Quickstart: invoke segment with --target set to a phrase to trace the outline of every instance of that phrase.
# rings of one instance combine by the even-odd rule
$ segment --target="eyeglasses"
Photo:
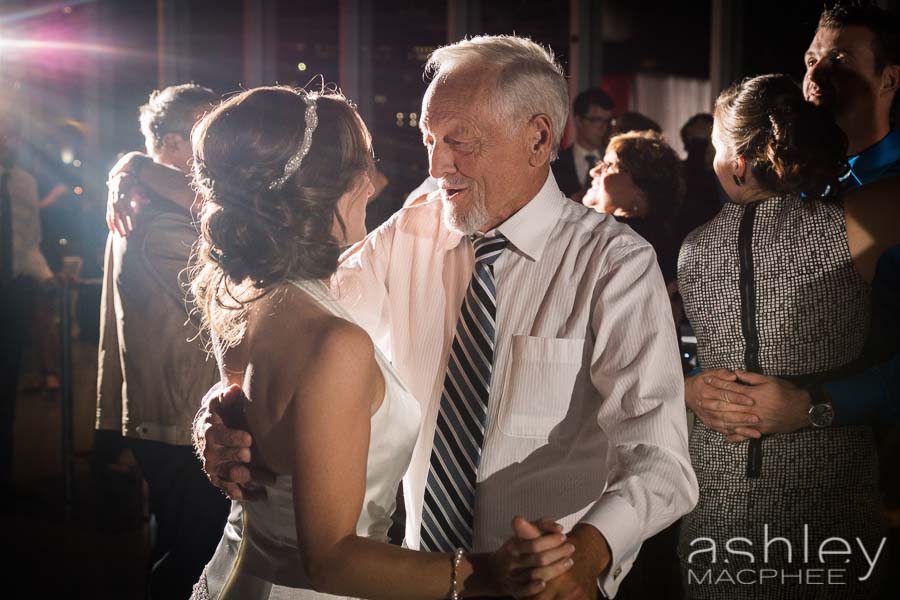
[[[628,173],[629,171],[618,162],[599,161],[594,169],[599,169],[599,172],[620,173]]]
[[[616,120],[612,117],[581,117],[581,121],[582,120],[592,125],[597,124],[605,124],[611,126],[615,126]]]

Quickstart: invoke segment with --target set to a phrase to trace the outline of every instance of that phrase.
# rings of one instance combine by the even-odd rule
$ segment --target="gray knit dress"
[[[744,599],[875,598],[887,560],[880,511],[877,456],[871,428],[862,426],[804,429],[795,433],[766,435],[762,440],[732,444],[698,421],[691,434],[690,450],[700,489],[699,505],[683,520],[679,548],[683,583],[687,598]],[[727,203],[716,217],[690,234],[681,248],[677,275],[686,313],[696,333],[698,361],[703,369],[739,369],[781,377],[805,387],[847,368],[859,357],[867,335],[870,316],[870,288],[854,267],[848,246],[842,205],[782,196],[743,205]]]

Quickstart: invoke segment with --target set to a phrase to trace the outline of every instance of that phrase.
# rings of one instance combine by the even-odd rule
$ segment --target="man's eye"
[[[816,60],[812,58],[808,58],[806,61],[806,67],[809,68],[813,67],[815,65],[816,61]]]

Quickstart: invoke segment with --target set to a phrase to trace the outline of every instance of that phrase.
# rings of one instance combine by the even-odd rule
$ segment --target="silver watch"
[[[815,386],[817,387],[809,391],[811,399],[811,404],[808,413],[810,423],[813,428],[823,428],[831,426],[833,423],[835,415],[834,406],[820,386]]]

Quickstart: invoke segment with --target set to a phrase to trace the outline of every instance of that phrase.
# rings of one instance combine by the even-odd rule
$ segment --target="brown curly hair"
[[[635,184],[644,194],[648,203],[648,215],[661,222],[667,223],[680,206],[684,190],[680,161],[677,154],[665,140],[663,134],[650,130],[634,131],[612,136],[606,150],[616,152],[619,162],[630,174]]]
[[[193,183],[202,201],[200,209],[200,238],[195,248],[192,275],[192,290],[205,332],[212,332],[225,348],[240,342],[245,328],[247,306],[285,282],[296,279],[322,279],[331,276],[337,268],[341,244],[332,234],[335,220],[343,227],[336,208],[339,200],[371,165],[371,145],[368,133],[358,114],[341,94],[334,92],[312,93],[284,86],[249,89],[224,102],[200,121],[191,135],[194,149]],[[310,149],[299,169],[280,187],[270,190],[270,184],[284,174],[285,164],[300,148],[306,129],[306,95],[314,98],[318,120]]]
[[[804,194],[810,198],[834,197],[839,189],[838,177],[846,168],[847,138],[826,109],[806,102],[799,87],[786,75],[764,75],[743,80],[721,93],[716,101],[715,116],[721,134],[737,155],[743,156],[756,179],[765,190],[778,194]]]

